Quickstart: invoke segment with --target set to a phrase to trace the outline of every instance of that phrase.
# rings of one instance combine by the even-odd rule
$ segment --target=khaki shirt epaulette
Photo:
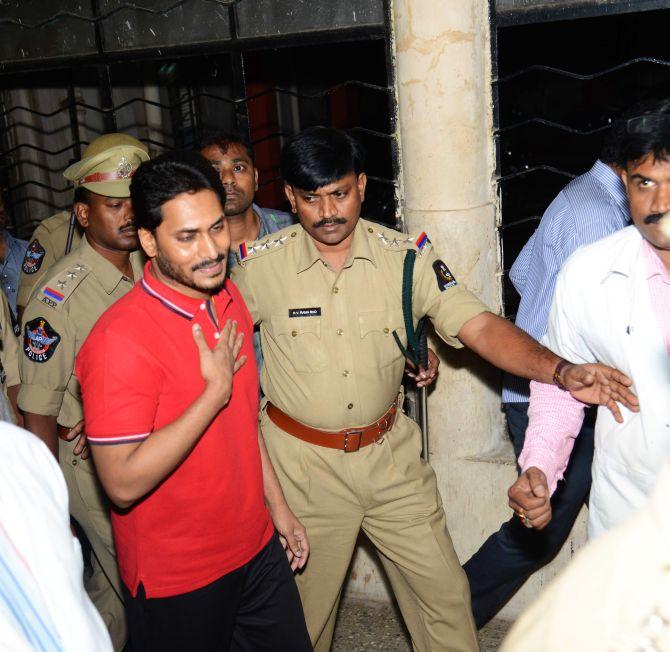
[[[243,243],[239,248],[237,259],[238,265],[245,267],[248,262],[277,251],[294,243],[298,234],[297,225],[292,225],[257,240]]]
[[[72,296],[78,286],[86,277],[91,271],[91,267],[78,260],[75,260],[61,271],[49,276],[46,280],[38,285],[31,297],[57,311],[61,311],[67,303],[68,299]]]
[[[41,281],[52,265],[65,256],[65,252],[71,212],[63,211],[45,219],[37,226],[30,239],[27,252],[21,267],[17,297],[17,305],[25,307],[33,290]],[[76,249],[82,238],[82,228],[77,224],[74,230],[72,242],[72,250]]]
[[[24,411],[47,416],[57,416],[58,424],[71,428],[83,418],[80,387],[74,372],[75,357],[95,323],[105,310],[132,288],[133,280],[126,277],[107,260],[93,249],[84,238],[72,252],[52,266],[44,281],[33,291],[23,316],[19,364],[21,383],[18,400],[19,406]],[[141,277],[142,270],[140,256],[131,254],[135,281]]]
[[[424,231],[422,234],[409,234],[398,231],[385,226],[374,223],[368,221],[364,221],[365,232],[370,240],[374,243],[381,249],[387,251],[402,251],[415,250],[420,257],[429,251],[431,247],[431,243]]]

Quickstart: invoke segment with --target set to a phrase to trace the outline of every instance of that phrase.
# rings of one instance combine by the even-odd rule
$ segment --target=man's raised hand
[[[244,333],[237,333],[237,321],[227,320],[219,335],[218,340],[214,348],[210,349],[206,341],[201,328],[198,324],[194,324],[192,329],[194,340],[199,350],[200,362],[200,370],[207,387],[215,393],[222,407],[227,403],[232,392],[232,386],[233,376],[246,361],[246,356],[242,355],[238,358],[242,345]]]
[[[598,363],[576,365],[570,364],[565,366],[561,376],[561,381],[574,398],[584,403],[605,406],[611,411],[616,421],[622,424],[623,420],[618,403],[620,403],[633,412],[639,411],[639,402],[637,397],[630,389],[632,382],[625,374],[609,366]]]

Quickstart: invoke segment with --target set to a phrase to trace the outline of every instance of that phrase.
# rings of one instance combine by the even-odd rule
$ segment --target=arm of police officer
[[[193,337],[199,352],[201,374],[205,382],[205,387],[201,395],[173,422],[151,433],[139,443],[127,443],[105,446],[91,446],[99,477],[109,497],[118,507],[127,508],[157,486],[188,456],[218,412],[228,403],[232,390],[233,376],[246,361],[246,356],[238,357],[242,346],[243,334],[237,332],[237,322],[228,320],[215,347],[210,349],[199,325],[193,325]]]
[[[24,427],[42,439],[58,460],[58,445],[57,422],[67,385],[72,376],[76,351],[76,335],[71,331],[69,320],[64,312],[52,309],[33,298],[27,306],[22,327],[21,340],[22,350],[19,356],[19,368],[21,379],[21,385],[18,394],[18,405],[24,414]],[[58,338],[49,344],[33,342],[29,336],[29,331],[45,337]]]
[[[267,505],[272,519],[288,558],[290,564],[293,571],[301,569],[305,566],[309,555],[309,544],[306,529],[293,513],[286,500],[268,454],[262,434],[259,429],[258,439],[262,466],[265,501]]]
[[[19,324],[23,324],[23,316],[30,299],[31,293],[38,284],[50,267],[56,262],[56,258],[52,236],[48,229],[42,224],[38,224],[29,241],[29,246],[36,240],[45,253],[35,261],[35,270],[31,273],[27,274],[24,269],[24,264],[22,264],[19,276],[19,285],[17,295],[17,312]],[[27,251],[24,262],[28,255]]]
[[[473,295],[457,282],[444,262],[439,260],[431,246],[418,258],[414,275],[414,309],[416,319],[426,314],[431,318],[438,334],[449,344],[457,348],[466,346],[497,367],[515,375],[551,384],[557,365],[562,359],[505,319],[493,314]],[[634,411],[639,410],[637,398],[630,390],[631,380],[621,372],[606,365],[598,364],[577,365],[568,363],[561,371],[559,379],[575,398],[586,403],[606,405],[618,421],[622,418],[617,401]]]
[[[17,399],[20,386],[19,357],[19,343],[13,329],[12,318],[8,301],[5,295],[0,292],[1,303],[0,310],[0,335],[1,339],[0,354],[0,360],[5,373],[5,382],[7,390],[7,396],[13,412],[16,424],[23,427],[24,423],[23,416],[18,407]]]

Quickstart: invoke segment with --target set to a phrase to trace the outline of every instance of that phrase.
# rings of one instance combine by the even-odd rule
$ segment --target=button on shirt
[[[79,383],[74,372],[75,356],[100,315],[133,287],[134,280],[127,277],[110,262],[89,245],[84,237],[76,249],[53,265],[33,294],[24,312],[19,359],[19,367],[22,382],[18,402],[22,410],[46,416],[57,416],[59,425],[73,428],[83,417]],[[142,277],[141,255],[136,251],[131,257],[135,279]]]
[[[360,219],[355,230],[349,257],[339,272],[322,259],[311,237],[298,225],[273,234],[274,240],[267,248],[242,260],[233,273],[255,322],[260,324],[264,361],[261,377],[262,388],[269,401],[295,419],[316,428],[333,430],[370,424],[384,414],[396,396],[401,383],[405,360],[393,337],[395,330],[403,343],[407,343],[402,310],[402,273],[405,254],[414,244],[408,244],[408,236]],[[452,346],[461,347],[456,335],[466,321],[486,310],[485,306],[456,281],[441,291],[438,258],[428,242],[417,256],[414,271],[413,302],[415,324],[425,313],[430,316],[439,335]]]
[[[219,412],[187,458],[154,491],[125,511],[112,511],[112,522],[121,578],[134,595],[141,581],[148,597],[167,597],[198,589],[247,563],[269,541],[274,529],[264,502],[261,461],[258,445],[258,377],[253,361],[252,322],[237,288],[231,281],[214,299],[214,309],[220,326],[230,319],[238,321],[238,330],[245,334],[242,352],[250,360],[235,374],[232,395],[228,404]],[[87,434],[91,445],[116,445],[140,441],[176,420],[204,390],[198,351],[192,335],[193,322],[200,325],[210,348],[216,344],[218,331],[210,303],[188,297],[156,280],[147,264],[143,281],[102,316],[91,332],[79,354],[76,368],[82,384]]]
[[[594,242],[626,226],[630,221],[627,196],[621,179],[609,166],[598,160],[588,172],[575,178],[560,192],[545,212],[536,231],[526,244],[510,270],[510,277],[521,298],[515,324],[539,341],[545,332],[558,272],[565,261],[577,248]],[[529,402],[529,380],[505,374],[503,387],[502,402]]]

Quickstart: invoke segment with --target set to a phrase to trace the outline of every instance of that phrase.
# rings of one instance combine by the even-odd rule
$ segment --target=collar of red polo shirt
[[[169,310],[191,321],[200,310],[207,310],[216,323],[215,317],[211,313],[211,301],[190,297],[169,286],[157,279],[153,272],[153,261],[148,261],[145,265],[141,286],[145,292],[159,301]],[[222,291],[213,296],[217,311],[220,315],[231,299],[229,291],[224,287]]]

